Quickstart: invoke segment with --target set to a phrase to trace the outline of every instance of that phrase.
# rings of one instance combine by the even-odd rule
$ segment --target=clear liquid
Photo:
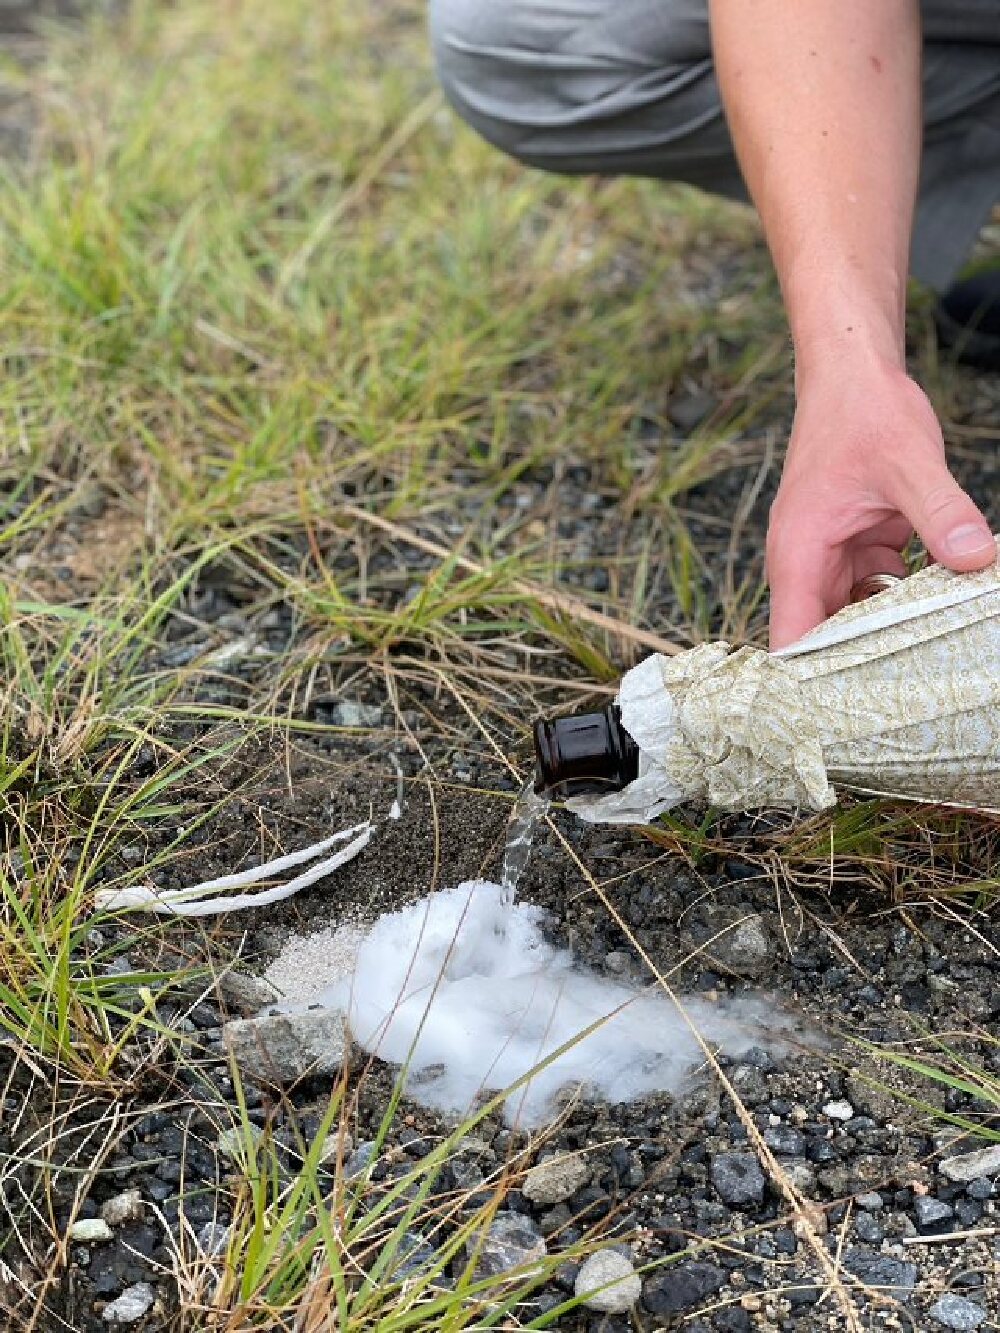
[[[508,822],[506,841],[501,873],[502,902],[509,907],[515,902],[517,889],[528,863],[535,834],[549,807],[549,799],[536,793],[530,781],[516,800]]]

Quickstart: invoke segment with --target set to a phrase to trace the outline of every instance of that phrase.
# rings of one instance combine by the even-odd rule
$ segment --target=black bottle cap
[[[610,705],[602,711],[553,720],[539,719],[534,726],[536,764],[535,791],[561,798],[621,790],[637,777],[639,751],[635,742],[622,725],[618,705]]]

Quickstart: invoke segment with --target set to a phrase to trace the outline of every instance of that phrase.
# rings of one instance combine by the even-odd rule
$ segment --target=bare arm
[[[904,370],[904,324],[908,253],[920,159],[920,25],[916,0],[709,0],[716,65],[730,127],[750,192],[761,215],[783,292],[795,345],[797,410],[782,482],[771,516],[768,551],[773,647],[792,641],[846,602],[852,582],[875,570],[902,572],[901,549],[915,527],[935,558],[957,569],[982,568],[996,555],[987,523],[947,470],[940,430],[930,404]]]

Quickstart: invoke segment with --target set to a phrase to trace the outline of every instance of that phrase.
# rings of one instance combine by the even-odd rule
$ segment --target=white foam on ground
[[[332,984],[320,989],[311,984],[309,1001],[346,1010],[355,1041],[384,1060],[408,1066],[407,1091],[417,1101],[443,1111],[464,1113],[481,1093],[505,1090],[536,1069],[528,1084],[507,1097],[507,1120],[535,1126],[552,1117],[556,1094],[568,1086],[584,1085],[612,1102],[626,1102],[662,1090],[677,1091],[705,1056],[682,1014],[662,990],[642,991],[577,966],[569,952],[555,948],[543,937],[544,910],[526,904],[506,905],[500,885],[474,880],[377,920],[358,950],[352,973],[326,970]],[[774,1054],[776,1032],[790,1033],[797,1025],[771,997],[736,997],[723,1006],[701,997],[683,999],[683,1007],[705,1040],[735,1056],[764,1040]],[[291,987],[282,1008],[301,1007]]]

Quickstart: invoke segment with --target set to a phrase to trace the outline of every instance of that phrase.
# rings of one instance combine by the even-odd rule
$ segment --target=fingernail
[[[951,556],[958,557],[974,554],[994,545],[994,540],[988,529],[978,524],[966,524],[956,528],[949,533],[945,541],[946,553]]]

